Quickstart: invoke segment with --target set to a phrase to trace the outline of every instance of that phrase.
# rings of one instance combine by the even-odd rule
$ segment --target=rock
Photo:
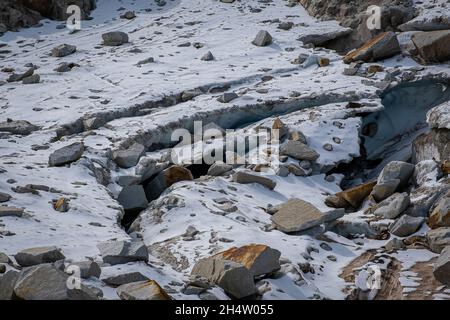
[[[450,227],[442,227],[444,228],[440,228],[429,230],[427,233],[427,238],[430,249],[432,251],[436,253],[441,253],[441,252],[445,247],[450,246]]]
[[[311,172],[311,170],[306,170],[297,165],[293,164],[288,164],[287,167],[288,171],[296,176],[308,176]]]
[[[278,130],[278,137],[281,141],[285,136],[287,136],[289,132],[289,127],[284,124],[279,118],[275,118],[272,125],[272,135],[274,135],[273,131],[276,130]],[[273,137],[272,138],[273,140]]]
[[[69,288],[68,283],[68,276],[63,272],[50,264],[44,264],[32,267],[21,272],[14,287],[14,293],[16,297],[22,300],[96,300],[99,298],[90,290],[82,285],[79,289],[75,288]]]
[[[330,195],[332,196],[328,196],[325,200],[325,204],[329,207],[336,208],[347,208],[351,206],[346,200],[336,195]]]
[[[210,61],[214,60],[214,58],[213,54],[209,51],[207,53],[202,56],[201,60],[206,61]]]
[[[62,166],[71,163],[80,159],[83,154],[84,150],[84,144],[81,142],[77,142],[59,149],[53,152],[49,157],[49,166]]]
[[[199,260],[194,266],[191,273],[194,276],[199,276],[205,278],[214,283],[224,290],[228,294],[237,299],[239,299],[254,295],[257,291],[254,282],[252,273],[244,266],[242,264],[231,261],[224,260],[219,257],[214,256],[209,258]]]
[[[146,156],[142,157],[141,157],[138,163],[135,168],[135,173],[137,176],[141,176],[141,181],[144,181],[152,177],[165,169],[169,166],[169,162],[158,162],[157,160],[150,157],[144,157]]]
[[[40,264],[48,263],[52,263],[61,260],[65,259],[65,256],[61,253],[60,249],[59,249],[54,246],[50,246],[48,247],[38,247],[26,249],[21,251],[14,255],[14,257],[19,265],[23,267],[28,267]]]
[[[127,186],[123,188],[118,197],[118,201],[123,207],[125,211],[142,211],[147,207],[148,203],[144,189],[142,185],[130,185],[132,186]]]
[[[0,263],[7,264],[9,264],[11,261],[9,257],[4,253],[0,252]]]
[[[333,232],[344,237],[352,239],[352,238],[357,237],[364,235],[371,239],[375,239],[378,234],[376,230],[370,225],[365,221],[340,220],[336,220],[326,224],[326,230]]]
[[[424,160],[428,160],[443,161],[450,159],[450,144],[447,142],[450,141],[450,130],[436,130],[434,129],[427,133],[421,135],[416,138],[413,143],[413,161],[416,163]]]
[[[305,160],[314,161],[318,159],[320,155],[317,152],[306,145],[299,141],[294,141],[288,140],[287,143],[282,146],[280,150],[280,154],[289,156],[298,160]]]
[[[406,248],[406,246],[403,241],[397,238],[393,238],[385,245],[386,251],[391,252],[395,250],[400,250]]]
[[[152,280],[143,281],[125,284],[118,287],[116,291],[119,297],[123,300],[171,300],[170,296],[162,289],[156,281]]]
[[[261,46],[261,47],[271,45],[273,40],[271,35],[267,31],[263,30],[262,30],[260,31],[259,31],[255,38],[252,42],[255,46]]]
[[[416,232],[423,223],[425,219],[421,217],[412,217],[408,215],[404,215],[399,218],[396,221],[390,228],[391,233],[399,237],[406,237]]]
[[[450,186],[444,185],[435,185],[429,186],[421,187],[414,189],[410,192],[411,204],[407,211],[407,215],[418,217],[428,217],[431,211],[434,204],[437,203],[438,199],[442,197],[449,189],[450,191]]]
[[[8,217],[6,216],[15,217],[22,217],[24,210],[25,209],[9,206],[0,206],[0,217]]]
[[[32,76],[34,73],[34,67],[32,67],[28,69],[28,70],[21,74],[18,74],[14,73],[9,76],[7,80],[7,82],[16,82],[21,81],[25,78]]]
[[[294,23],[289,21],[290,22],[281,22],[279,23],[277,28],[283,30],[290,30],[294,25]]]
[[[424,63],[428,64],[433,63],[446,62],[444,61],[450,60],[450,30],[437,30],[439,31],[422,32],[414,33],[411,38],[412,41]]]
[[[450,285],[450,246],[446,246],[448,247],[444,248],[441,254],[437,260],[435,264],[433,269],[433,273],[436,279],[440,282],[446,285]]]
[[[303,133],[300,131],[297,130],[295,131],[290,132],[288,139],[293,141],[297,141],[302,143],[306,145],[307,145],[307,140]],[[308,169],[310,168],[305,168]]]
[[[276,184],[277,183],[268,178],[259,175],[255,175],[240,171],[232,175],[232,181],[238,183],[245,184],[256,183],[261,185],[271,190],[275,188]]]
[[[128,34],[118,31],[112,31],[114,32],[109,32],[102,35],[103,40],[103,44],[106,46],[119,46],[121,45],[129,42],[129,39]]]
[[[100,278],[101,273],[101,269],[97,262],[91,261],[82,261],[80,262],[71,263],[66,269],[65,268],[66,272],[71,269],[68,267],[75,266],[80,268],[80,274],[81,278],[86,279],[93,277],[98,278]]]
[[[150,181],[145,190],[147,198],[150,201],[156,199],[169,187],[178,182],[183,181],[188,181],[193,180],[193,176],[191,172],[186,168],[176,165],[174,165],[162,171],[151,181]]]
[[[144,64],[154,63],[155,61],[156,60],[152,57],[150,57],[139,61],[137,64],[139,66],[146,65]]]
[[[53,57],[65,57],[72,54],[76,52],[77,50],[76,46],[65,44],[63,44],[53,48],[51,53]]]
[[[433,130],[434,129],[450,129],[450,101],[448,101],[438,106],[431,109],[427,114],[427,122]]]
[[[216,100],[222,103],[228,103],[238,98],[239,96],[234,92],[228,92],[224,93]]]
[[[439,165],[436,161],[432,160],[425,160],[416,164],[415,168],[414,175],[413,175],[416,185],[421,186],[430,183],[436,182],[441,176],[441,170]]]
[[[7,300],[11,300],[14,296],[14,289],[15,283],[16,283],[19,276],[19,272],[12,270],[11,270],[1,275],[0,276],[0,301]]]
[[[199,89],[193,89],[189,90],[186,90],[182,92],[181,98],[183,102],[189,101],[193,99],[198,96],[202,95],[203,93],[203,91]]]
[[[299,37],[297,40],[301,41],[304,45],[311,44],[315,46],[321,46],[327,43],[328,41],[340,38],[352,32],[351,28],[347,28],[343,29],[335,30],[328,32],[310,33]]]
[[[11,120],[9,119],[5,122],[0,122],[0,132],[8,132],[12,134],[21,135],[28,135],[35,131],[39,130],[41,128],[35,125],[34,125],[27,121],[23,120]]]
[[[256,277],[272,273],[280,269],[279,259],[281,255],[279,251],[271,248],[265,245],[257,244],[252,244],[244,246],[238,248],[234,247],[218,254],[223,260],[227,260],[242,264],[244,266]]]
[[[55,69],[53,70],[56,72],[60,72],[62,73],[71,71],[72,69],[76,67],[80,67],[81,66],[75,63],[71,63],[63,62]]]
[[[123,168],[129,168],[135,166],[138,162],[140,158],[140,157],[144,155],[146,150],[144,146],[143,145],[138,143],[135,143],[132,145],[127,149],[119,149],[114,151],[112,155],[113,159],[117,164],[118,165]]]
[[[351,188],[338,193],[334,196],[336,196],[348,203],[353,207],[357,209],[358,208],[359,208],[365,199],[369,196],[373,189],[376,184],[376,182],[369,182]]]
[[[136,16],[136,15],[134,11],[128,11],[123,14],[121,15],[120,16],[121,19],[126,19],[131,20],[137,17]]]
[[[125,187],[139,184],[141,182],[142,178],[141,176],[137,175],[126,175],[118,177],[117,182],[120,186]]]
[[[431,213],[428,220],[427,224],[431,229],[435,229],[441,227],[450,227],[450,191],[438,201],[436,206]]]
[[[344,57],[344,62],[349,64],[349,63],[361,60],[367,62],[371,62],[391,57],[401,52],[400,46],[396,34],[393,32],[386,32],[377,36],[365,44],[360,48],[350,52]]]
[[[395,179],[388,181],[375,185],[371,194],[371,195],[377,202],[381,202],[383,200],[387,198],[391,195],[394,194],[398,187],[400,183],[400,179]]]
[[[36,84],[40,82],[40,76],[38,74],[34,74],[31,76],[27,77],[22,80],[22,83],[26,85],[27,84]]]
[[[53,205],[54,210],[61,212],[65,212],[69,211],[70,208],[69,205],[70,200],[64,197],[62,197],[58,199]]]
[[[382,184],[391,181],[395,179],[399,179],[400,181],[399,187],[401,188],[407,186],[408,182],[414,171],[415,167],[413,164],[408,163],[400,161],[392,161],[385,166],[381,172],[377,180],[378,184]]]
[[[126,284],[136,282],[141,282],[150,280],[150,279],[139,272],[130,272],[128,273],[122,274],[105,278],[101,280],[108,285],[115,287],[117,287]]]
[[[397,217],[407,209],[410,203],[410,199],[407,193],[396,193],[380,203],[377,208],[374,212],[375,215],[383,217],[389,219],[394,219]]]
[[[220,176],[226,173],[231,171],[233,168],[234,167],[230,165],[220,161],[221,162],[216,162],[213,164],[211,166],[208,170],[207,174],[211,176]]]
[[[297,232],[312,228],[320,225],[330,218],[325,214],[324,214],[318,209],[310,203],[300,199],[292,199],[287,202],[279,206],[277,211],[271,218],[277,229],[283,232],[288,233]]]
[[[8,194],[0,192],[0,203],[8,202],[11,198],[12,197]]]
[[[112,265],[123,264],[130,262],[139,261],[148,261],[148,250],[144,243],[140,241],[114,241],[110,242],[105,242],[101,243],[97,246],[99,249],[104,262]]]
[[[323,67],[331,65],[330,64],[330,59],[328,58],[323,57],[319,57],[317,61],[317,62],[319,66],[319,67]]]

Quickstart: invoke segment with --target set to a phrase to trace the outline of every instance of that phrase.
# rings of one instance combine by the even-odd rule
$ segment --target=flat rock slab
[[[318,209],[310,203],[300,199],[292,199],[281,205],[276,213],[271,218],[277,229],[283,232],[288,233],[296,232],[312,228],[321,224],[324,222],[324,214]]]
[[[120,264],[124,264],[129,262],[140,261],[148,262],[148,250],[144,243],[140,241],[114,241],[110,242],[105,242],[98,245],[99,250],[104,262],[113,265]]]
[[[84,144],[80,142],[77,142],[59,149],[53,152],[49,157],[49,166],[62,166],[71,163],[80,159],[84,151]]]
[[[5,217],[9,216],[14,217],[22,217],[24,210],[25,209],[9,206],[0,206],[0,217]]]
[[[244,184],[256,183],[261,185],[271,190],[275,189],[276,183],[276,182],[268,178],[258,175],[256,175],[240,171],[236,173],[232,176],[232,177],[233,182]]]
[[[150,280],[149,278],[139,272],[130,272],[128,273],[122,274],[105,278],[102,279],[103,282],[111,286],[116,287],[126,284],[136,282],[146,281]]]
[[[152,280],[143,281],[126,284],[122,285],[116,289],[118,296],[123,300],[171,300],[170,296],[162,289],[156,281]]]
[[[57,247],[53,246],[47,247],[38,247],[26,249],[21,251],[17,253],[14,257],[19,265],[23,267],[28,267],[40,264],[46,263],[50,263],[65,259],[65,257]]]

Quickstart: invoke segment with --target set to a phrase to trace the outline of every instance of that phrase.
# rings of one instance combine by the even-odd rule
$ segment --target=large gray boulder
[[[377,208],[374,212],[375,215],[383,217],[389,219],[394,219],[397,217],[407,209],[410,203],[410,199],[407,193],[396,193],[391,196],[383,201],[379,204],[378,204]]]
[[[148,262],[148,250],[144,243],[140,241],[113,241],[109,242],[105,242],[101,243],[97,246],[99,249],[104,262],[112,265],[123,264],[130,262],[141,261]]]
[[[268,178],[264,177],[260,175],[256,175],[248,173],[241,171],[238,172],[234,174],[233,174],[232,178],[233,182],[244,184],[249,184],[254,183],[259,184],[271,190],[272,190],[276,187],[276,182]]]
[[[171,300],[170,296],[164,291],[156,281],[152,280],[143,281],[126,284],[119,286],[116,291],[121,300]]]
[[[424,63],[437,63],[444,62],[450,60],[450,30],[437,30],[439,31],[422,32],[414,33],[411,39],[415,46],[420,56]]]
[[[444,228],[433,229],[428,231],[426,236],[427,236],[428,243],[430,250],[436,253],[441,253],[441,252],[445,247],[450,246],[450,227],[442,227]]]
[[[112,276],[105,278],[101,280],[108,285],[115,287],[130,283],[150,280],[149,278],[139,272],[127,272],[129,273],[119,274],[121,275]]]
[[[382,183],[377,183],[374,187],[371,193],[372,197],[378,202],[380,202],[387,198],[393,194],[394,194],[398,187],[400,183],[400,179],[394,179],[392,180],[386,181]]]
[[[436,279],[440,282],[446,285],[450,285],[450,246],[446,246],[443,250],[441,254],[437,260],[434,266],[433,273]]]
[[[0,276],[0,301],[5,300],[9,300],[13,298],[14,294],[14,289],[15,283],[16,283],[19,276],[19,272],[12,270],[11,270]]]
[[[360,48],[350,52],[344,57],[344,62],[349,63],[359,61],[371,62],[391,57],[401,52],[400,44],[395,33],[393,32],[387,32],[379,35],[372,39],[366,43]]]
[[[282,155],[286,155],[301,161],[302,160],[314,161],[318,159],[320,155],[317,152],[301,142],[300,141],[296,141],[288,140],[287,143],[282,146],[280,150],[280,154]]]
[[[125,211],[139,211],[144,209],[147,207],[148,203],[144,189],[142,185],[130,185],[132,186],[127,186],[123,188],[118,197],[118,201],[123,207]]]
[[[21,251],[14,255],[14,257],[19,265],[23,267],[27,267],[45,263],[50,263],[65,259],[65,257],[57,247],[53,246],[47,247],[38,247],[26,249]]]
[[[59,149],[53,152],[49,157],[49,166],[62,166],[71,163],[80,159],[84,151],[84,144],[81,142],[77,142]]]
[[[415,170],[413,175],[416,185],[421,186],[428,184],[432,184],[438,180],[441,176],[441,170],[439,165],[436,161],[432,160],[425,160],[420,162],[415,165]]]
[[[345,214],[345,210],[335,210],[325,214],[310,203],[300,199],[292,199],[287,202],[279,206],[277,212],[270,218],[278,230],[287,233],[297,232],[313,228],[326,222],[330,222],[339,218]]]
[[[99,265],[95,261],[91,261],[87,261],[75,262],[70,264],[66,269],[66,273],[70,268],[71,266],[75,266],[79,268],[80,270],[80,274],[81,278],[86,279],[93,277],[98,278],[100,278],[101,273],[101,269]]]
[[[129,38],[127,33],[122,32],[118,31],[112,31],[114,32],[109,32],[102,35],[103,40],[103,44],[106,46],[119,46],[121,45],[129,42]]]
[[[395,221],[395,222],[390,228],[391,233],[399,237],[406,237],[411,235],[416,232],[423,223],[426,220],[422,217],[412,217],[408,215],[403,215]]]
[[[376,183],[381,184],[397,179],[401,180],[400,181],[399,187],[405,187],[407,184],[415,169],[414,165],[406,162],[398,161],[392,161],[385,166],[381,172]]]
[[[113,159],[117,164],[118,165],[123,168],[129,168],[135,166],[138,162],[141,156],[145,155],[145,148],[142,144],[136,143],[132,144],[128,149],[120,149],[113,151],[112,155]]]
[[[0,132],[7,132],[12,134],[21,135],[28,135],[35,131],[39,130],[41,128],[35,125],[34,125],[27,121],[23,120],[14,120],[8,119],[8,120],[4,122],[0,122]]]
[[[239,263],[227,260],[224,260],[219,257],[212,257],[199,260],[194,266],[191,273],[194,276],[199,276],[207,279],[217,285],[234,298],[241,299],[253,295],[257,292],[254,282],[253,275],[246,267]]]

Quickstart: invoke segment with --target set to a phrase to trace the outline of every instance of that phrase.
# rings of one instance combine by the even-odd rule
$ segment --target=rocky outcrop
[[[436,31],[415,33],[412,37],[412,40],[420,56],[422,62],[426,64],[436,63],[443,62],[450,60],[450,30],[440,30]]]

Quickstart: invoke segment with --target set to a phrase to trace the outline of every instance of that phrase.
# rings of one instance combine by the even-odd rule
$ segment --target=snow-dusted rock
[[[434,129],[450,129],[450,102],[447,102],[431,109],[427,114],[427,123]]]
[[[232,180],[237,183],[245,184],[256,183],[261,185],[271,190],[275,189],[276,183],[276,182],[270,179],[260,175],[251,174],[246,172],[240,171],[232,175]]]
[[[136,282],[146,281],[150,280],[150,279],[139,272],[129,272],[121,274],[104,278],[102,278],[102,281],[108,285],[115,287],[117,287],[126,284]]]
[[[211,166],[208,170],[207,174],[213,176],[220,176],[232,170],[233,168],[233,166],[225,163],[223,162],[215,162],[215,163],[211,165]]]
[[[49,157],[49,166],[62,166],[71,163],[80,159],[83,154],[84,150],[84,144],[80,142],[77,142],[54,151]]]
[[[144,243],[140,241],[134,240],[136,241],[115,241],[99,243],[98,246],[99,250],[104,262],[113,265],[126,263],[136,261],[148,261],[148,250]]]
[[[48,247],[38,247],[26,249],[21,251],[14,255],[14,257],[19,265],[23,267],[27,267],[45,263],[50,263],[65,259],[65,256],[61,252],[61,250],[53,246]]]
[[[448,247],[444,248],[436,262],[433,269],[433,273],[436,279],[440,282],[444,284],[449,285],[450,283],[450,246],[446,246]]]
[[[448,193],[442,197],[437,203],[436,207],[434,209],[431,213],[428,220],[428,224],[430,228],[435,229],[441,227],[450,227],[450,193]]]
[[[311,204],[300,199],[292,199],[278,207],[278,210],[271,218],[277,229],[283,232],[289,233],[301,231],[312,228],[321,224],[324,222],[324,215],[321,211]]]
[[[392,161],[385,166],[381,172],[377,180],[378,184],[382,184],[395,179],[400,179],[400,186],[406,186],[410,178],[414,171],[415,167],[413,164],[408,163],[400,161]]]
[[[261,47],[270,45],[271,44],[273,40],[272,37],[269,32],[265,31],[266,30],[263,30],[259,31],[255,38],[252,42],[255,46],[261,46]]]
[[[432,229],[428,231],[426,236],[428,241],[429,247],[433,252],[437,253],[441,253],[441,252],[446,246],[450,246],[450,227],[441,227],[443,228]]]
[[[428,184],[432,184],[436,182],[441,176],[441,170],[439,165],[436,161],[432,160],[425,160],[416,164],[414,174],[414,178],[416,185],[420,186]]]
[[[103,40],[103,44],[107,46],[119,46],[121,45],[129,42],[129,38],[127,33],[118,31],[112,31],[114,32],[109,32],[102,35]]]
[[[294,141],[290,140],[280,148],[280,154],[289,156],[298,160],[305,160],[314,161],[318,159],[320,155],[317,152],[306,145],[299,141]]]
[[[70,267],[74,266],[79,268],[81,278],[86,279],[90,278],[91,277],[100,278],[101,273],[101,269],[99,265],[94,261],[87,261],[75,262],[71,263],[66,267],[65,272],[68,273],[72,270],[73,273],[73,271]]]
[[[8,132],[12,134],[21,135],[28,135],[35,131],[39,130],[40,129],[38,126],[34,125],[27,121],[23,120],[8,120],[4,122],[0,122],[0,132]]]
[[[374,212],[375,215],[383,217],[389,219],[394,219],[397,217],[407,209],[410,203],[410,199],[407,193],[396,193],[386,199],[378,204],[377,208]]]
[[[450,30],[440,30],[436,31],[426,32],[421,32],[413,34],[412,39],[415,46],[421,57],[425,63],[433,63],[442,62],[450,60]]]
[[[395,221],[395,222],[390,228],[391,233],[399,237],[406,237],[416,232],[423,223],[425,219],[421,217],[412,217],[408,215],[403,215]]]
[[[51,53],[53,57],[65,57],[72,54],[76,52],[77,49],[76,46],[67,44],[63,44],[53,48]]]
[[[114,160],[120,167],[125,168],[129,168],[136,165],[138,162],[141,156],[145,155],[145,148],[142,144],[136,143],[135,143],[126,149],[119,149],[114,151],[112,155]]]

